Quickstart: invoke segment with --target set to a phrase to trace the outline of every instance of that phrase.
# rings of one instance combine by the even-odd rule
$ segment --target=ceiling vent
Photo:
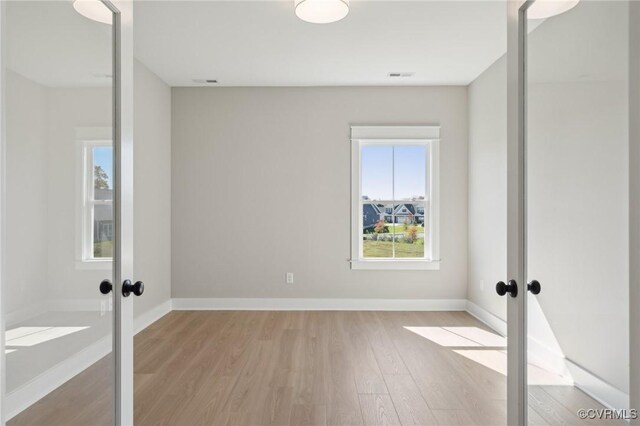
[[[416,73],[410,72],[392,72],[388,74],[388,77],[398,78],[399,77],[411,77]]]
[[[204,84],[216,84],[219,82],[215,79],[195,79],[193,80],[195,83]]]

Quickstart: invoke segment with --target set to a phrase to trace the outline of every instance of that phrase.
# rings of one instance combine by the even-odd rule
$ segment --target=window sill
[[[351,269],[354,270],[440,270],[440,261],[420,260],[353,260],[351,263]]]
[[[111,270],[113,265],[112,259],[104,260],[84,260],[75,262],[75,268],[78,270]]]

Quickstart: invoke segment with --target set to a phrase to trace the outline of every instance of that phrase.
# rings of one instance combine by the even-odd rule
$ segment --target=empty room
[[[611,425],[640,424],[640,54],[640,3],[632,0],[209,0],[0,0],[0,354],[0,424],[17,425]]]

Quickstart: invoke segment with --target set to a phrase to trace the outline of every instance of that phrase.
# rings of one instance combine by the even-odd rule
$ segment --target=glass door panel
[[[627,415],[622,411],[602,411],[628,409],[629,366],[628,187],[628,3],[623,1],[581,1],[568,11],[545,19],[528,19],[526,67],[526,276],[531,288],[527,295],[528,420],[530,424],[624,424],[616,417]],[[554,4],[568,7],[570,2],[552,2],[537,0],[527,11],[528,17],[546,15],[543,10]]]
[[[3,293],[6,376],[5,419],[9,425],[46,424],[110,425],[114,423],[114,358],[112,354],[114,318],[113,301],[108,282],[113,280],[114,227],[113,76],[113,25],[86,18],[74,8],[90,5],[92,12],[109,19],[112,15],[109,9],[97,0],[80,5],[67,1],[6,1],[4,7],[3,40],[6,60],[4,69],[5,149],[5,231]]]

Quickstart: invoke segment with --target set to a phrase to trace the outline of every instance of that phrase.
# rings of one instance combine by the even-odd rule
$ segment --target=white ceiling
[[[110,85],[112,70],[112,26],[92,21],[78,14],[74,9],[70,0],[61,1],[6,1],[6,30],[7,66],[14,71],[45,86],[58,87],[85,87]]]
[[[294,15],[294,1],[139,1],[135,3],[135,53],[138,58],[171,86],[198,86],[194,79],[217,79],[220,86],[322,86],[345,85],[467,85],[506,51],[505,1],[352,1],[349,15],[342,21],[327,25],[308,24]],[[389,78],[389,72],[414,72],[415,76],[407,78]]]
[[[136,24],[135,41],[136,56],[171,86],[195,86],[194,79],[218,79],[222,86],[416,85],[468,84],[505,52],[505,3],[501,1],[352,1],[350,15],[339,23],[323,25],[307,24],[294,16],[293,0],[279,1],[135,1]],[[7,1],[7,65],[13,70],[46,86],[87,87],[111,84],[111,26],[90,21],[76,13],[70,1]],[[532,34],[529,78],[534,81],[609,80],[626,78],[627,35],[625,2],[584,2],[573,10],[544,22]],[[414,77],[393,79],[386,75],[390,72],[415,72]],[[541,22],[531,22],[532,29]]]

